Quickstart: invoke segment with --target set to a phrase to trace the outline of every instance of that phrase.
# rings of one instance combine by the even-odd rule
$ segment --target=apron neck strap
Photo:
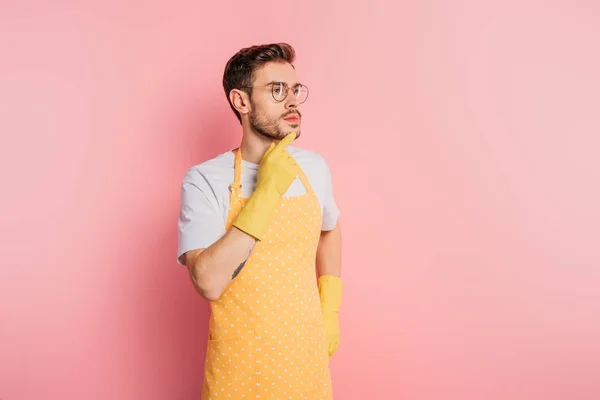
[[[242,161],[242,157],[241,150],[239,147],[234,153],[234,180],[229,186],[229,190],[231,194],[230,201],[233,202],[237,200],[241,195],[241,183]]]
[[[242,159],[242,157],[241,148],[238,148],[235,153],[234,170],[234,184],[239,185],[241,185]]]

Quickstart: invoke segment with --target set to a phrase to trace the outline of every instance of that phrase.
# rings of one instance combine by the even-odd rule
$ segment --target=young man
[[[339,347],[338,312],[341,300],[341,233],[338,221],[339,211],[334,200],[329,169],[323,158],[314,152],[289,145],[301,135],[301,113],[299,107],[307,98],[309,89],[298,81],[294,67],[295,51],[289,44],[281,43],[249,47],[241,50],[228,61],[222,80],[230,106],[243,127],[240,147],[222,154],[189,169],[183,179],[179,228],[178,263],[188,266],[191,279],[198,293],[210,302],[211,310],[202,399],[332,399],[329,359]]]

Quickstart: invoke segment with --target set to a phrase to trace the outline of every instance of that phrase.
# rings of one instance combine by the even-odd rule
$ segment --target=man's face
[[[283,82],[292,88],[298,83],[295,70],[290,64],[271,62],[266,64],[261,68],[255,71],[252,94],[250,101],[251,109],[249,113],[251,127],[260,135],[266,138],[278,140],[282,139],[291,132],[295,132],[298,139],[301,134],[301,115],[298,109],[298,100],[291,89],[284,100],[278,102],[273,96],[272,89],[268,84]],[[280,93],[285,96],[285,92]]]

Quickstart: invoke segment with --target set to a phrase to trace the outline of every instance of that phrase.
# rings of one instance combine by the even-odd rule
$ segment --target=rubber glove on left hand
[[[323,275],[318,278],[318,286],[325,329],[327,340],[328,352],[330,357],[336,352],[340,344],[340,334],[338,314],[341,302],[342,282],[340,278],[332,275]]]

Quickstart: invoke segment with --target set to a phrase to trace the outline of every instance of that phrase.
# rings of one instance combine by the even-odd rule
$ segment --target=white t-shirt
[[[178,225],[178,246],[177,263],[183,265],[181,256],[187,251],[209,247],[226,233],[226,223],[228,215],[230,195],[229,186],[234,181],[234,153],[229,151],[188,169],[183,179],[181,187],[181,204]],[[288,145],[286,150],[291,154],[302,169],[313,189],[319,201],[323,217],[322,230],[327,231],[335,227],[340,213],[334,198],[330,172],[328,166],[323,157],[312,151]],[[255,189],[258,169],[258,164],[242,161],[241,181],[242,185],[242,196],[248,198]],[[283,197],[295,196],[307,193],[300,179],[296,177]]]

